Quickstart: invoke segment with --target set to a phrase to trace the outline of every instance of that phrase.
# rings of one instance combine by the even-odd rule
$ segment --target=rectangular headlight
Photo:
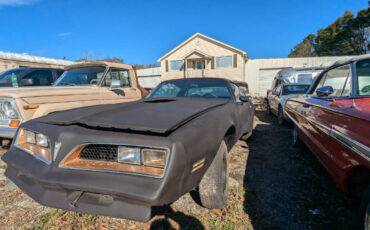
[[[47,147],[49,146],[48,139],[46,136],[40,133],[37,133],[36,136],[36,144],[39,146],[43,147]]]
[[[143,165],[148,166],[163,168],[165,167],[167,155],[167,151],[166,150],[150,149],[142,149],[142,157]]]
[[[36,144],[36,134],[34,132],[26,130],[23,130],[24,138],[25,142],[32,144]]]
[[[120,146],[118,147],[117,160],[118,162],[123,163],[133,164],[140,165],[141,163],[140,148],[133,148]]]
[[[44,162],[49,164],[51,160],[51,152],[49,146],[49,141],[47,137],[45,135],[27,130],[21,128],[18,132],[18,134],[16,139],[15,146],[36,157]]]

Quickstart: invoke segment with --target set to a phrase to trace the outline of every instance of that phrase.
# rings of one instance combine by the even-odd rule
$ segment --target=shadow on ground
[[[164,207],[159,207],[155,210],[157,215],[164,215],[164,217],[157,220],[151,223],[150,228],[152,230],[159,230],[176,229],[172,227],[175,225],[178,225],[178,229],[188,229],[201,230],[205,229],[205,228],[201,222],[196,218],[192,216],[184,214],[183,212],[175,211],[169,206],[162,206]],[[172,225],[171,222],[176,222]]]
[[[332,179],[312,154],[305,146],[295,147],[291,146],[291,136],[292,124],[282,126],[278,125],[275,117],[270,116],[264,111],[256,111],[256,116],[259,121],[253,132],[253,136],[247,142],[250,149],[244,181],[245,193],[244,209],[249,214],[254,229],[298,229],[302,230],[309,229],[357,229],[359,224],[357,220],[357,209],[355,204],[350,200],[337,188]]]

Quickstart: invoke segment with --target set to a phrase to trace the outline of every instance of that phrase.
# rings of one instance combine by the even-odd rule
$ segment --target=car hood
[[[48,96],[73,95],[84,94],[93,93],[97,93],[92,91],[92,89],[96,89],[99,87],[95,86],[41,86],[35,87],[31,86],[29,87],[25,87],[13,88],[11,87],[7,88],[3,88],[0,92],[0,97],[24,98]]]
[[[86,126],[92,128],[103,128],[143,132],[148,132],[160,134],[168,134],[191,120],[216,107],[221,106],[229,102],[228,100],[222,99],[196,98],[157,98],[155,99],[144,99],[135,102],[93,106],[69,110],[55,113],[39,118],[34,121],[38,122],[59,125],[77,125]]]

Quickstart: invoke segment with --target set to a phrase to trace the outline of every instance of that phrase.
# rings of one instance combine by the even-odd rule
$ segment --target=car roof
[[[200,80],[213,80],[224,81],[228,83],[232,83],[229,79],[221,78],[212,77],[208,77],[206,78],[186,78],[176,79],[172,79],[164,81],[162,82],[169,82],[178,81],[182,81],[186,80],[184,81]]]
[[[331,68],[342,65],[351,63],[351,62],[363,60],[368,59],[370,59],[370,54],[364,54],[366,55],[361,55],[354,57],[350,58],[346,58],[336,61],[332,66],[328,67]]]
[[[109,62],[99,61],[93,61],[89,62],[80,62],[75,64],[69,65],[65,67],[65,70],[75,69],[83,67],[99,66],[108,67],[122,68],[129,69],[133,69],[131,65],[124,64],[118,63]]]
[[[311,86],[311,84],[297,83],[283,83],[283,86],[287,86],[294,85],[292,86],[296,85]]]
[[[16,70],[14,69],[29,70],[61,70],[65,71],[64,70],[63,68],[57,68],[41,67],[18,67],[20,68],[9,69],[5,71],[7,71]]]

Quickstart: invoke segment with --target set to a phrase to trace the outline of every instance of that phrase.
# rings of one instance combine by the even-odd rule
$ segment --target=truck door
[[[137,100],[141,99],[141,94],[140,90],[136,86],[136,82],[132,82],[132,78],[130,76],[130,70],[126,69],[116,68],[110,68],[106,74],[101,84],[100,91],[100,99],[101,104],[105,104],[118,103]],[[116,84],[119,82],[119,85]]]

